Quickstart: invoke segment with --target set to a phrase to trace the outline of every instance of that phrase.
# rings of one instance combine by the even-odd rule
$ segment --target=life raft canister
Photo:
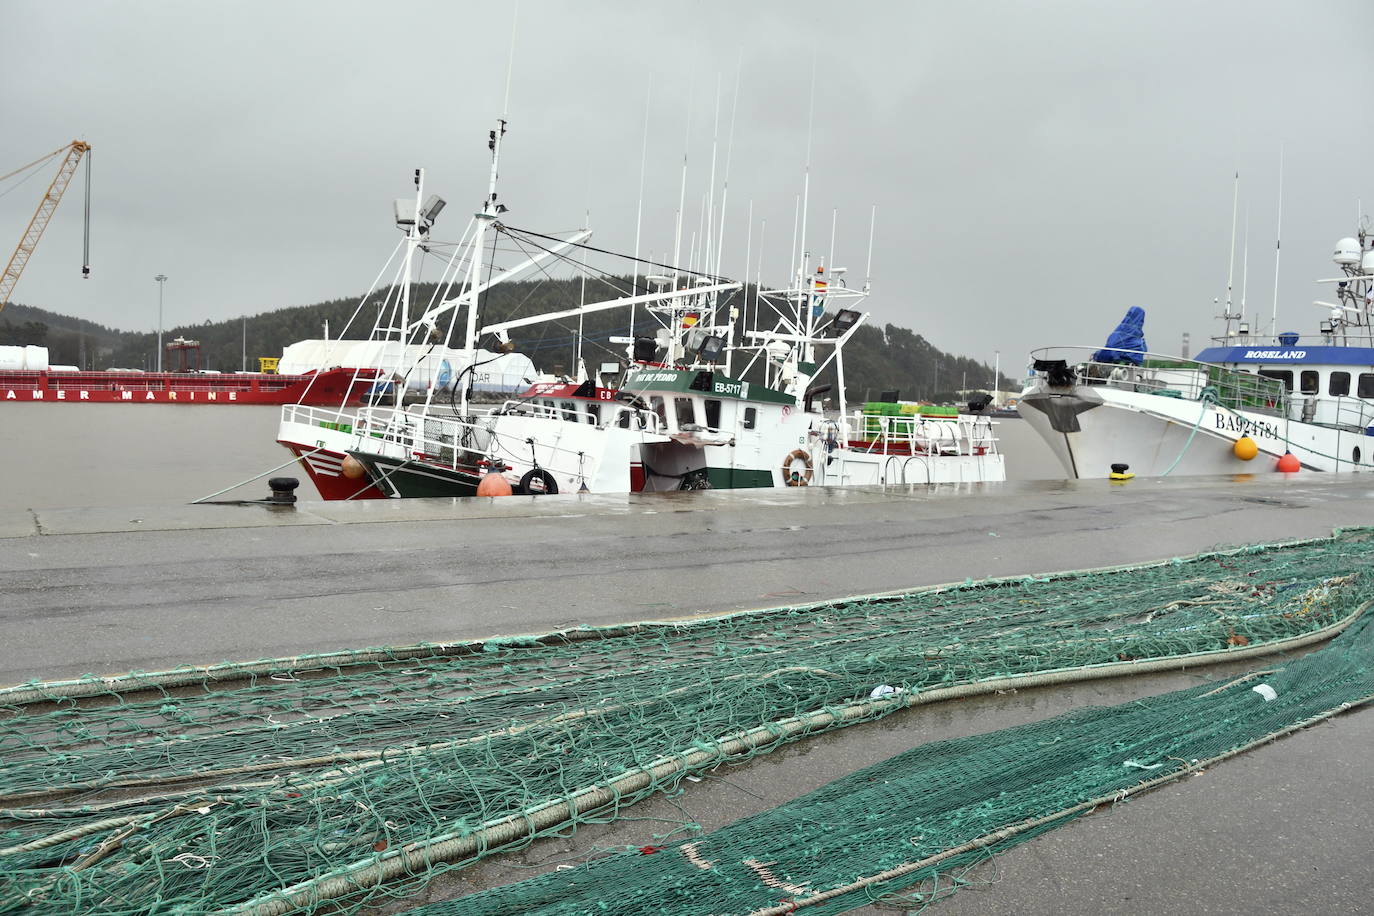
[[[782,469],[785,485],[791,487],[808,486],[813,478],[813,467],[809,453],[799,447],[787,455],[782,464]],[[804,465],[804,473],[793,470],[794,462],[800,460]]]

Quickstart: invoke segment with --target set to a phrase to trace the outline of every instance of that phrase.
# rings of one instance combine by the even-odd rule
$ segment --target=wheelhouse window
[[[1374,398],[1374,373],[1361,373],[1358,379],[1357,396],[1363,398]]]
[[[615,420],[615,425],[621,428],[627,429],[631,427],[632,412],[628,409],[619,409],[618,415]]]
[[[1350,392],[1350,373],[1342,371],[1331,372],[1328,383],[1328,394],[1332,396],[1348,396]]]
[[[705,407],[705,425],[710,429],[720,429],[721,407],[722,402],[718,399],[708,399],[704,401]]]
[[[678,429],[684,429],[688,424],[696,425],[695,404],[694,398],[678,397],[675,401],[675,411]]]
[[[1299,377],[1300,393],[1305,394],[1318,394],[1320,389],[1319,374],[1316,370],[1302,370]]]
[[[587,414],[587,422],[594,425],[600,423],[600,403],[588,402],[585,406]]]
[[[1289,370],[1271,370],[1265,369],[1258,372],[1260,376],[1281,381],[1286,389],[1291,392],[1293,389],[1293,373]]]
[[[563,401],[560,405],[565,420],[576,422],[578,421],[578,415],[577,406],[574,402],[568,401]]]
[[[744,410],[742,423],[743,429],[755,429],[757,412],[756,407],[746,407]]]
[[[655,395],[651,397],[650,402],[653,410],[658,417],[660,429],[667,428],[667,415],[665,402],[662,396]]]

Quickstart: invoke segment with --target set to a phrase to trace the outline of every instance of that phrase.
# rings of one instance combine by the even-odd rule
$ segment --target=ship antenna
[[[1224,319],[1225,323],[1225,335],[1229,340],[1232,309],[1234,269],[1234,253],[1237,229],[1237,217],[1239,178],[1238,170],[1234,177],[1232,227],[1228,267],[1227,296]]]
[[[701,270],[705,273],[711,273],[711,258],[714,223],[714,187],[718,154],[719,128],[721,93],[721,77],[718,72],[715,96],[715,107],[712,136],[711,155],[711,163],[708,182],[708,193],[703,210],[704,220],[701,227],[702,247]]]
[[[1273,308],[1271,321],[1273,334],[1277,336],[1277,306],[1281,242],[1282,198],[1284,162],[1284,151],[1281,143],[1280,152],[1278,198],[1278,212],[1276,228],[1276,248],[1273,299]]]
[[[639,184],[639,196],[637,208],[635,244],[635,259],[631,290],[631,295],[638,295],[639,261],[641,238],[643,194],[644,185],[652,91],[652,73],[650,73],[647,86],[644,124],[641,153],[641,166]],[[632,304],[629,319],[629,335],[633,340],[635,320],[636,305]]]
[[[1246,225],[1244,237],[1243,248],[1242,293],[1241,292],[1240,311],[1241,319],[1243,323],[1246,310],[1247,293],[1248,283],[1248,243],[1249,221],[1249,204],[1247,203]]]
[[[692,110],[694,102],[694,73],[689,82],[689,98],[685,117],[686,127],[684,141],[679,203],[677,214],[674,250],[672,263],[673,271],[673,289],[677,291],[679,283],[679,273],[680,253],[682,237],[682,222],[684,217],[685,203],[685,189],[690,142]]]
[[[516,0],[513,6],[511,36],[508,55],[508,65],[503,106],[503,120],[508,119],[510,93],[513,74],[513,65],[518,18],[519,2]]]
[[[728,183],[732,157],[739,92],[742,75],[743,50],[741,46],[733,95],[730,128],[727,143],[727,151],[723,179],[722,195],[720,207],[719,228],[717,239],[716,261],[714,271],[719,275],[721,271],[726,205],[728,197]],[[747,282],[748,259],[746,256],[745,274]]]
[[[800,221],[800,259],[797,266],[798,278],[799,298],[806,308],[805,327],[805,336],[812,336],[811,299],[809,295],[804,295],[809,278],[806,271],[807,252],[806,247],[806,224],[809,205],[809,184],[813,135],[815,90],[818,52],[813,53],[809,106],[803,193]]]
[[[871,267],[874,243],[874,235],[876,224],[876,203],[871,207],[870,230],[870,239],[866,271],[864,285],[864,293],[867,294],[869,290],[871,277]]]

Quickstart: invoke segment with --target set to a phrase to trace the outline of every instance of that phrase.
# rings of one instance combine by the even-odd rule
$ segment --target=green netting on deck
[[[0,904],[26,900],[34,913],[210,913],[254,902],[253,912],[305,912],[342,893],[347,913],[406,878],[411,888],[438,869],[469,863],[588,818],[606,818],[647,793],[673,788],[684,775],[828,728],[877,718],[932,697],[989,689],[1014,678],[1077,677],[1082,671],[1131,670],[1162,659],[1226,658],[1317,637],[1349,621],[1369,591],[1369,531],[1327,539],[1212,554],[1156,565],[1057,577],[1004,580],[676,623],[639,625],[399,652],[396,660],[361,655],[306,672],[301,662],[260,665],[246,682],[226,683],[224,672],[181,675],[179,686],[137,690],[157,676],[78,685],[89,697],[63,698],[70,685],[37,685],[0,708]],[[869,697],[882,684],[896,692]]]
[[[632,850],[508,886],[409,910],[409,916],[482,916],[576,914],[692,916],[778,912],[840,913],[900,890],[912,910],[956,890],[954,876],[980,860],[1144,788],[1182,776],[1242,749],[1374,698],[1374,626],[1365,618],[1325,648],[1252,678],[1222,681],[1111,707],[1090,707],[1041,722],[975,736],[926,744],[838,780],[793,801],[688,842]],[[1276,692],[1271,702],[1252,688],[1261,684]]]

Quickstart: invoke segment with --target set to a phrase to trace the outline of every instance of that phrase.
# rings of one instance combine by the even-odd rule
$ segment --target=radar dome
[[[1336,244],[1332,259],[1336,264],[1344,267],[1353,266],[1360,264],[1361,258],[1361,246],[1355,238],[1341,238]]]
[[[1361,264],[1361,273],[1368,275],[1374,275],[1374,249],[1364,251]]]

